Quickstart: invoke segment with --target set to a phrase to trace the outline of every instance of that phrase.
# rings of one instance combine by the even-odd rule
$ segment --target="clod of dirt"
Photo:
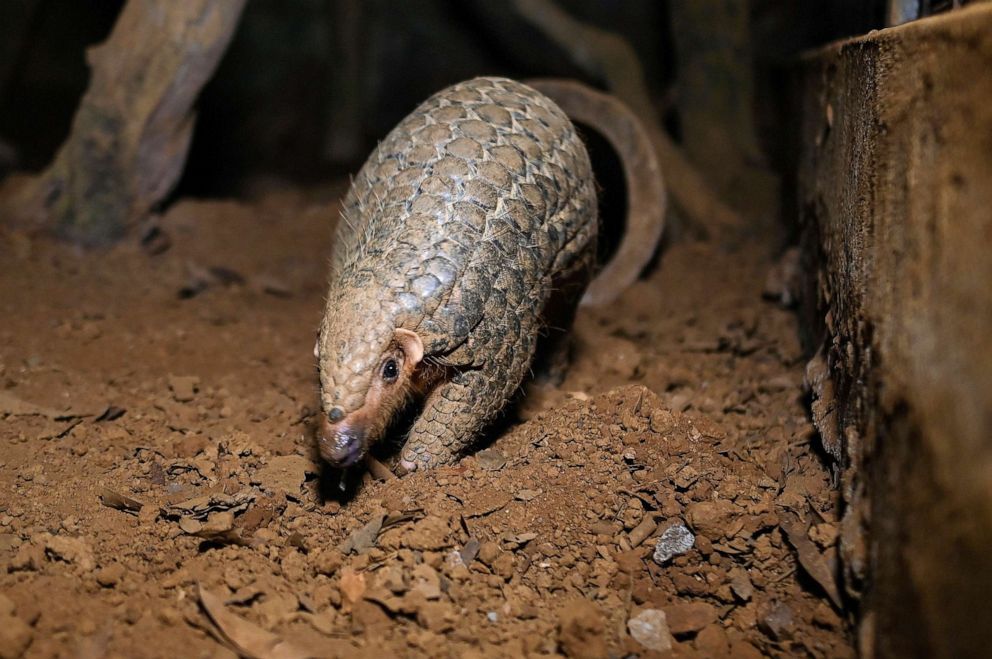
[[[694,644],[698,652],[707,657],[721,657],[734,656],[729,654],[730,650],[728,635],[721,625],[717,624],[711,624],[701,630],[696,637]]]
[[[780,641],[790,638],[794,632],[795,624],[794,615],[791,608],[787,605],[783,604],[779,604],[770,611],[759,620],[759,627],[775,640]]]
[[[66,420],[78,417],[95,416],[95,413],[91,410],[70,408],[65,410],[60,410],[45,406],[32,403],[21,399],[7,392],[0,391],[0,416],[41,416],[56,420]]]
[[[243,538],[240,529],[234,528],[234,512],[230,510],[211,512],[204,522],[191,518],[182,518],[179,523],[180,528],[185,532],[215,543],[226,544],[247,545],[248,541]]]
[[[178,402],[188,402],[193,400],[198,389],[200,380],[197,376],[178,376],[169,374],[168,383],[174,399]]]
[[[695,537],[682,523],[676,523],[666,529],[658,539],[652,559],[659,565],[663,565],[677,555],[686,553],[692,548],[695,542]]]
[[[119,563],[115,563],[100,569],[95,573],[95,577],[98,584],[107,588],[112,588],[119,584],[125,574],[125,567]]]
[[[446,548],[452,545],[448,538],[450,529],[446,521],[436,516],[428,516],[415,524],[412,529],[405,533],[403,537],[403,545],[410,549],[425,551],[432,551]]]
[[[698,602],[686,602],[664,607],[669,629],[673,634],[678,635],[697,632],[718,619],[718,609],[709,603]]]
[[[631,547],[639,547],[657,528],[657,523],[653,517],[646,516],[629,532],[628,537]]]
[[[340,583],[341,592],[347,601],[353,604],[361,599],[366,590],[366,581],[364,573],[357,573],[350,568],[346,568],[341,572]]]
[[[424,564],[419,564],[413,569],[412,574],[414,584],[411,590],[419,593],[427,600],[438,600],[441,596],[441,581],[440,576],[436,570],[428,565]]]
[[[0,659],[15,659],[22,656],[32,642],[33,636],[33,629],[26,622],[16,615],[16,606],[11,599],[0,593]]]
[[[541,490],[523,489],[516,492],[514,496],[515,500],[527,502],[532,500],[538,497],[542,493]]]
[[[673,640],[666,619],[666,612],[656,609],[645,609],[629,620],[627,624],[629,633],[641,645],[651,650],[660,651],[667,651],[672,649]]]
[[[584,599],[574,599],[565,603],[558,613],[558,645],[565,656],[581,659],[590,659],[607,656],[608,652],[605,634],[605,624],[601,613],[594,604]]]
[[[92,548],[88,542],[81,538],[53,535],[49,533],[42,533],[35,538],[35,542],[43,546],[47,555],[56,560],[60,560],[73,565],[82,573],[90,572],[96,567]]]
[[[260,484],[264,490],[277,494],[281,493],[295,499],[299,498],[301,488],[306,479],[306,472],[315,472],[315,467],[309,459],[298,454],[272,457],[267,464],[256,472],[252,478],[252,482]]]
[[[439,601],[435,602],[426,602],[418,608],[416,615],[418,624],[430,631],[436,633],[442,633],[454,628],[454,623],[456,619],[455,613],[451,605],[446,602]]]
[[[10,615],[0,617],[0,658],[7,659],[16,659],[22,656],[31,644],[33,639],[33,629],[17,616]]]
[[[744,512],[732,502],[725,499],[716,499],[718,500],[694,502],[688,506],[686,512],[687,520],[694,530],[711,541],[716,542],[733,534],[727,532],[731,529],[733,520]]]

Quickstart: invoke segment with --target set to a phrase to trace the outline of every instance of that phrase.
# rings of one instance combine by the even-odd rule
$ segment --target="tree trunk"
[[[182,172],[196,119],[192,106],[198,94],[215,70],[233,35],[246,0],[184,0],[180,2],[159,2],[151,0],[128,0],[106,42],[87,50],[87,60],[92,72],[90,84],[74,117],[70,135],[45,173],[22,181],[0,201],[0,213],[26,228],[47,228],[68,239],[87,245],[100,245],[114,241],[172,190]]]

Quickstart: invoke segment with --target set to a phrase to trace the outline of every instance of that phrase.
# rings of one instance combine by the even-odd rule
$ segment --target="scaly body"
[[[548,303],[560,282],[580,281],[565,305],[570,310],[591,274],[598,226],[595,186],[587,151],[567,116],[550,99],[526,85],[507,79],[479,77],[436,93],[401,122],[371,155],[355,179],[346,198],[334,246],[330,290],[316,346],[323,412],[319,445],[325,459],[339,466],[355,463],[384,432],[397,411],[414,395],[423,395],[423,411],[414,422],[401,456],[407,469],[452,462],[504,408],[531,367]]]

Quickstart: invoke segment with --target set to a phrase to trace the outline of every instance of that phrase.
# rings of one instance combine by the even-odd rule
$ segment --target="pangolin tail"
[[[590,284],[581,303],[592,306],[606,304],[613,300],[636,280],[655,252],[663,232],[667,200],[664,181],[649,129],[625,104],[615,97],[573,80],[544,78],[527,80],[526,84],[552,99],[573,120],[591,127],[605,138],[620,157],[626,182],[628,213],[625,232],[615,253]]]

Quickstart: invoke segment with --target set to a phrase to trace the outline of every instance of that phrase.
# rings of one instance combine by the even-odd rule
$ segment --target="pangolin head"
[[[333,466],[344,467],[354,464],[364,457],[371,446],[381,438],[396,413],[409,398],[415,369],[423,358],[423,342],[413,330],[398,326],[387,302],[365,287],[330,295],[314,349],[318,367],[322,408],[318,444],[321,456]]]

